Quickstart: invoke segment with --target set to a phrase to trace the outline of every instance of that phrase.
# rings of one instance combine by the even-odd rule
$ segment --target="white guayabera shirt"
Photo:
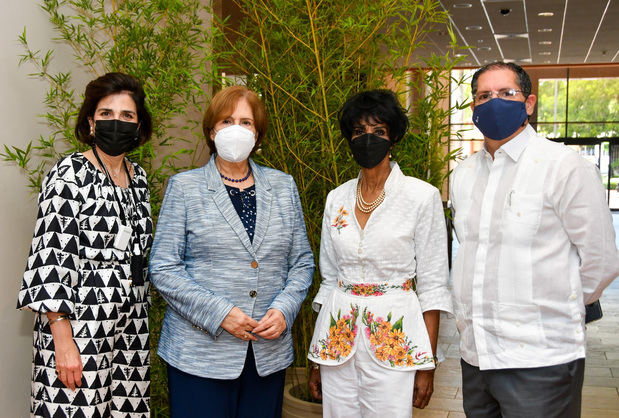
[[[603,291],[619,273],[619,259],[611,217],[597,168],[567,147],[539,136],[528,124],[523,131],[496,151],[493,159],[484,148],[460,164],[451,175],[451,199],[455,212],[454,222],[460,246],[453,268],[456,319],[460,337],[460,351],[465,361],[482,369],[523,368],[555,365],[585,357],[584,305],[598,299]]]

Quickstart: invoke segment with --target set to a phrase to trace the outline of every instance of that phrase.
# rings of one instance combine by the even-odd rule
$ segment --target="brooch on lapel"
[[[331,226],[336,228],[339,234],[340,232],[341,234],[340,230],[345,227],[349,225],[344,217],[348,216],[349,212],[344,209],[343,205],[338,211],[338,213],[335,219],[334,218],[334,222]]]

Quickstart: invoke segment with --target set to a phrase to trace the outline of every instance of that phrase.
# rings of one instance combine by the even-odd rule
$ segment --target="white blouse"
[[[356,344],[362,340],[375,355],[375,361],[388,368],[403,369],[430,369],[434,367],[432,360],[433,355],[422,313],[429,310],[440,310],[451,312],[451,297],[448,287],[447,239],[442,205],[438,189],[416,178],[404,176],[396,162],[391,164],[391,172],[385,184],[385,200],[370,216],[364,229],[360,228],[354,214],[357,179],[352,179],[328,194],[323,220],[320,254],[320,270],[323,280],[312,306],[319,313],[308,357],[314,362],[331,365],[343,363],[354,354]]]

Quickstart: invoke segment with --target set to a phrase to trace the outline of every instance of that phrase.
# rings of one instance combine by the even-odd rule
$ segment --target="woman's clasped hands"
[[[278,309],[269,309],[263,318],[259,321],[257,321],[247,315],[238,307],[234,307],[228,314],[222,322],[221,327],[239,339],[257,341],[259,337],[271,340],[278,338],[286,328],[286,324],[284,316]]]

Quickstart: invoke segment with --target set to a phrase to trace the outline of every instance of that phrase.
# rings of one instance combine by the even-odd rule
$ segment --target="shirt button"
[[[257,292],[255,290],[251,290],[249,293],[249,295],[251,298],[255,298],[257,296]]]
[[[358,254],[362,254],[363,251],[360,247],[358,250]]]
[[[580,328],[576,330],[576,332],[577,334],[581,334],[582,332],[582,331]]]
[[[575,300],[577,299],[577,295],[575,292],[573,293],[569,296],[569,300]]]
[[[254,259],[251,263],[251,267],[254,269],[256,269],[258,266],[258,262],[255,260]]]

